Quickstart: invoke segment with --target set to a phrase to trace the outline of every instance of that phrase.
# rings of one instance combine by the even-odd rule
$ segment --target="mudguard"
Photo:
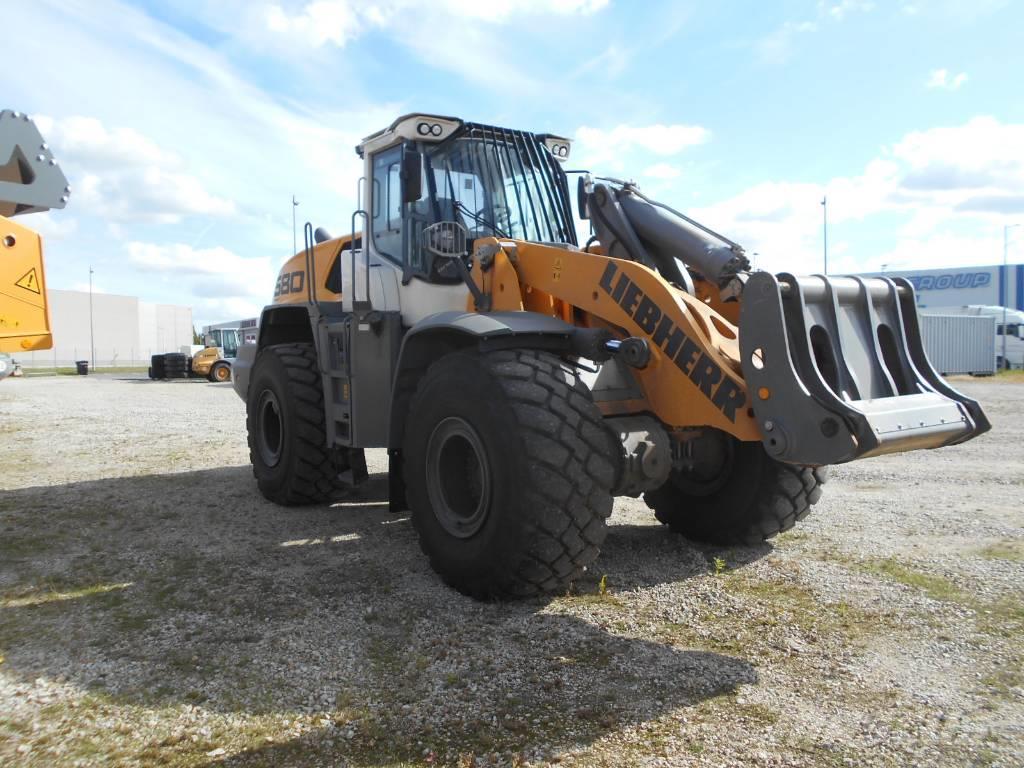
[[[400,445],[409,399],[422,372],[440,355],[456,347],[473,347],[484,350],[515,348],[547,349],[556,353],[572,352],[580,354],[603,338],[606,332],[575,327],[557,318],[528,311],[503,311],[484,313],[447,311],[425,317],[404,335],[395,368],[393,391],[395,395],[391,409],[389,446],[394,450]]]
[[[949,445],[966,441],[991,429],[979,404],[948,385],[928,363],[920,333],[913,287],[906,279],[777,275],[756,271],[745,286],[740,316],[739,333],[742,369],[768,453],[779,460],[804,465],[834,464],[881,454]]]

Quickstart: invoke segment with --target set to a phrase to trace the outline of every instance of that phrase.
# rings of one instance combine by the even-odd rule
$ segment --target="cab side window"
[[[374,157],[371,183],[372,195],[371,227],[373,242],[378,253],[396,262],[402,262],[402,209],[400,175],[402,152],[401,146],[397,146],[380,153]]]

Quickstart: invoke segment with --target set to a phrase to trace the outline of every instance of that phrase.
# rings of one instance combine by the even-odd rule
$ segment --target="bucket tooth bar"
[[[924,351],[912,285],[905,279],[809,276],[755,272],[744,290],[739,327],[741,363],[767,452],[781,461],[809,465],[833,464],[881,454],[961,443],[991,429],[979,404],[949,386],[930,365]]]
[[[3,109],[0,113],[0,215],[9,216],[64,208],[71,193],[65,176],[33,121],[26,114]]]

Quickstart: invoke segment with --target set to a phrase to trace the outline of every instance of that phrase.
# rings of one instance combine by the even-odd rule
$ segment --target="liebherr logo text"
[[[687,336],[626,274],[619,274],[615,262],[609,262],[599,282],[600,287],[622,308],[678,368],[690,378],[693,382],[730,421],[735,422],[735,411],[744,406],[746,401],[745,393],[729,378],[725,376],[718,364],[701,351],[700,346]]]

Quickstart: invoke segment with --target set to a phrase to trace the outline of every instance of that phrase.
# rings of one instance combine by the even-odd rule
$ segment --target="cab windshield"
[[[226,358],[236,357],[238,352],[239,338],[237,329],[213,329],[207,333],[207,346],[214,346],[220,348]]]
[[[424,199],[416,206],[431,221],[457,221],[465,226],[471,240],[477,237],[496,236],[540,242],[575,243],[575,231],[572,225],[564,173],[538,138],[522,132],[480,127],[472,128],[462,135],[426,151]]]

